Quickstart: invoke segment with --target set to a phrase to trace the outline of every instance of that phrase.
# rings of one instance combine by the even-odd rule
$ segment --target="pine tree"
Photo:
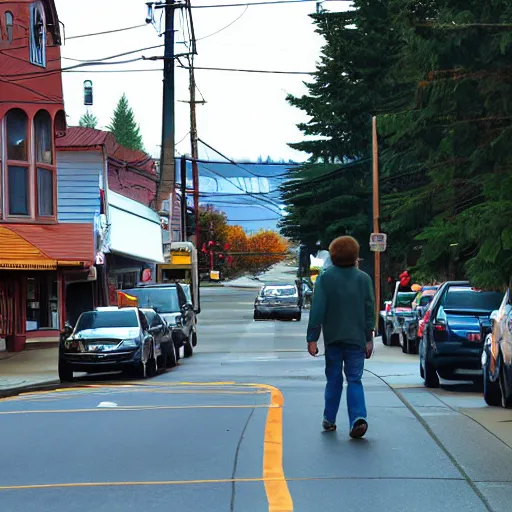
[[[511,34],[512,8],[508,0],[496,0],[489,5],[475,0],[432,0],[420,3],[414,0],[392,0],[397,13],[395,28],[401,33],[404,43],[401,68],[417,80],[417,100],[401,113],[381,118],[379,130],[384,134],[389,145],[389,151],[385,158],[385,179],[384,200],[389,232],[401,226],[404,237],[415,238],[423,247],[417,270],[425,277],[448,278],[469,278],[478,286],[500,287],[507,283],[512,273],[512,231],[509,226],[512,210],[512,179],[510,175],[512,164],[512,90],[511,75],[512,39]]]
[[[119,144],[133,150],[145,151],[139,125],[136,123],[133,111],[129,105],[126,95],[123,93],[112,116],[111,122],[107,129],[111,131]]]
[[[94,114],[87,112],[86,113],[82,115],[79,121],[79,126],[82,127],[91,128],[95,129],[96,128],[98,124],[98,120]]]

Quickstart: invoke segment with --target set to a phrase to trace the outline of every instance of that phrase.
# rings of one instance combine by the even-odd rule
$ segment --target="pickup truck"
[[[388,346],[395,346],[404,344],[404,328],[406,328],[406,322],[416,317],[412,307],[413,302],[417,296],[417,292],[399,292],[400,283],[396,282],[395,291],[392,300],[385,302],[385,310],[380,312],[379,326],[379,330],[382,334],[383,343]]]

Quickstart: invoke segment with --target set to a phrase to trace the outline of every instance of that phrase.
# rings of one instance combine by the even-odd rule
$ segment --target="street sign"
[[[372,233],[370,237],[370,250],[374,252],[385,252],[387,245],[387,235],[383,233]]]

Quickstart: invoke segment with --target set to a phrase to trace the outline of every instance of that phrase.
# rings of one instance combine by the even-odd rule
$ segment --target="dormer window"
[[[40,2],[30,5],[30,62],[35,65],[43,67],[46,67],[46,23],[43,6]]]

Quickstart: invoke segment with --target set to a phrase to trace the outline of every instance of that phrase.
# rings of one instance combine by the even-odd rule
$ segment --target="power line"
[[[75,36],[67,37],[65,38],[66,42],[68,40],[83,38],[96,36],[109,34],[127,31],[147,26],[147,24],[143,24],[139,25],[127,27],[100,32],[84,34]]]
[[[276,74],[299,75],[313,75],[317,72],[292,71],[268,70],[241,69],[237,68],[228,68],[206,67],[199,67],[195,66],[194,69],[199,70],[219,71],[230,72],[258,73],[265,74]],[[190,69],[189,67],[181,64],[176,67],[179,67],[185,69]]]
[[[155,45],[125,52],[111,56],[97,59],[86,59],[84,60],[66,57],[62,57],[62,59],[69,60],[77,62],[85,63],[94,62],[102,62],[120,57],[122,57],[143,51],[164,47],[163,43],[158,45]]]
[[[208,38],[213,36],[225,30],[230,27],[240,19],[242,18],[247,11],[249,7],[249,5],[247,5],[244,11],[235,19],[227,25],[220,29],[216,31],[205,36],[199,37],[201,38],[196,39],[196,41],[201,41]]]
[[[206,5],[192,5],[191,7],[196,9],[207,8],[223,8],[249,6],[273,5],[284,4],[296,4],[312,2],[319,2],[319,0],[270,0],[266,1],[260,1],[252,3],[243,2],[245,3],[228,4]],[[323,0],[323,2],[338,1],[352,2],[352,0]]]

